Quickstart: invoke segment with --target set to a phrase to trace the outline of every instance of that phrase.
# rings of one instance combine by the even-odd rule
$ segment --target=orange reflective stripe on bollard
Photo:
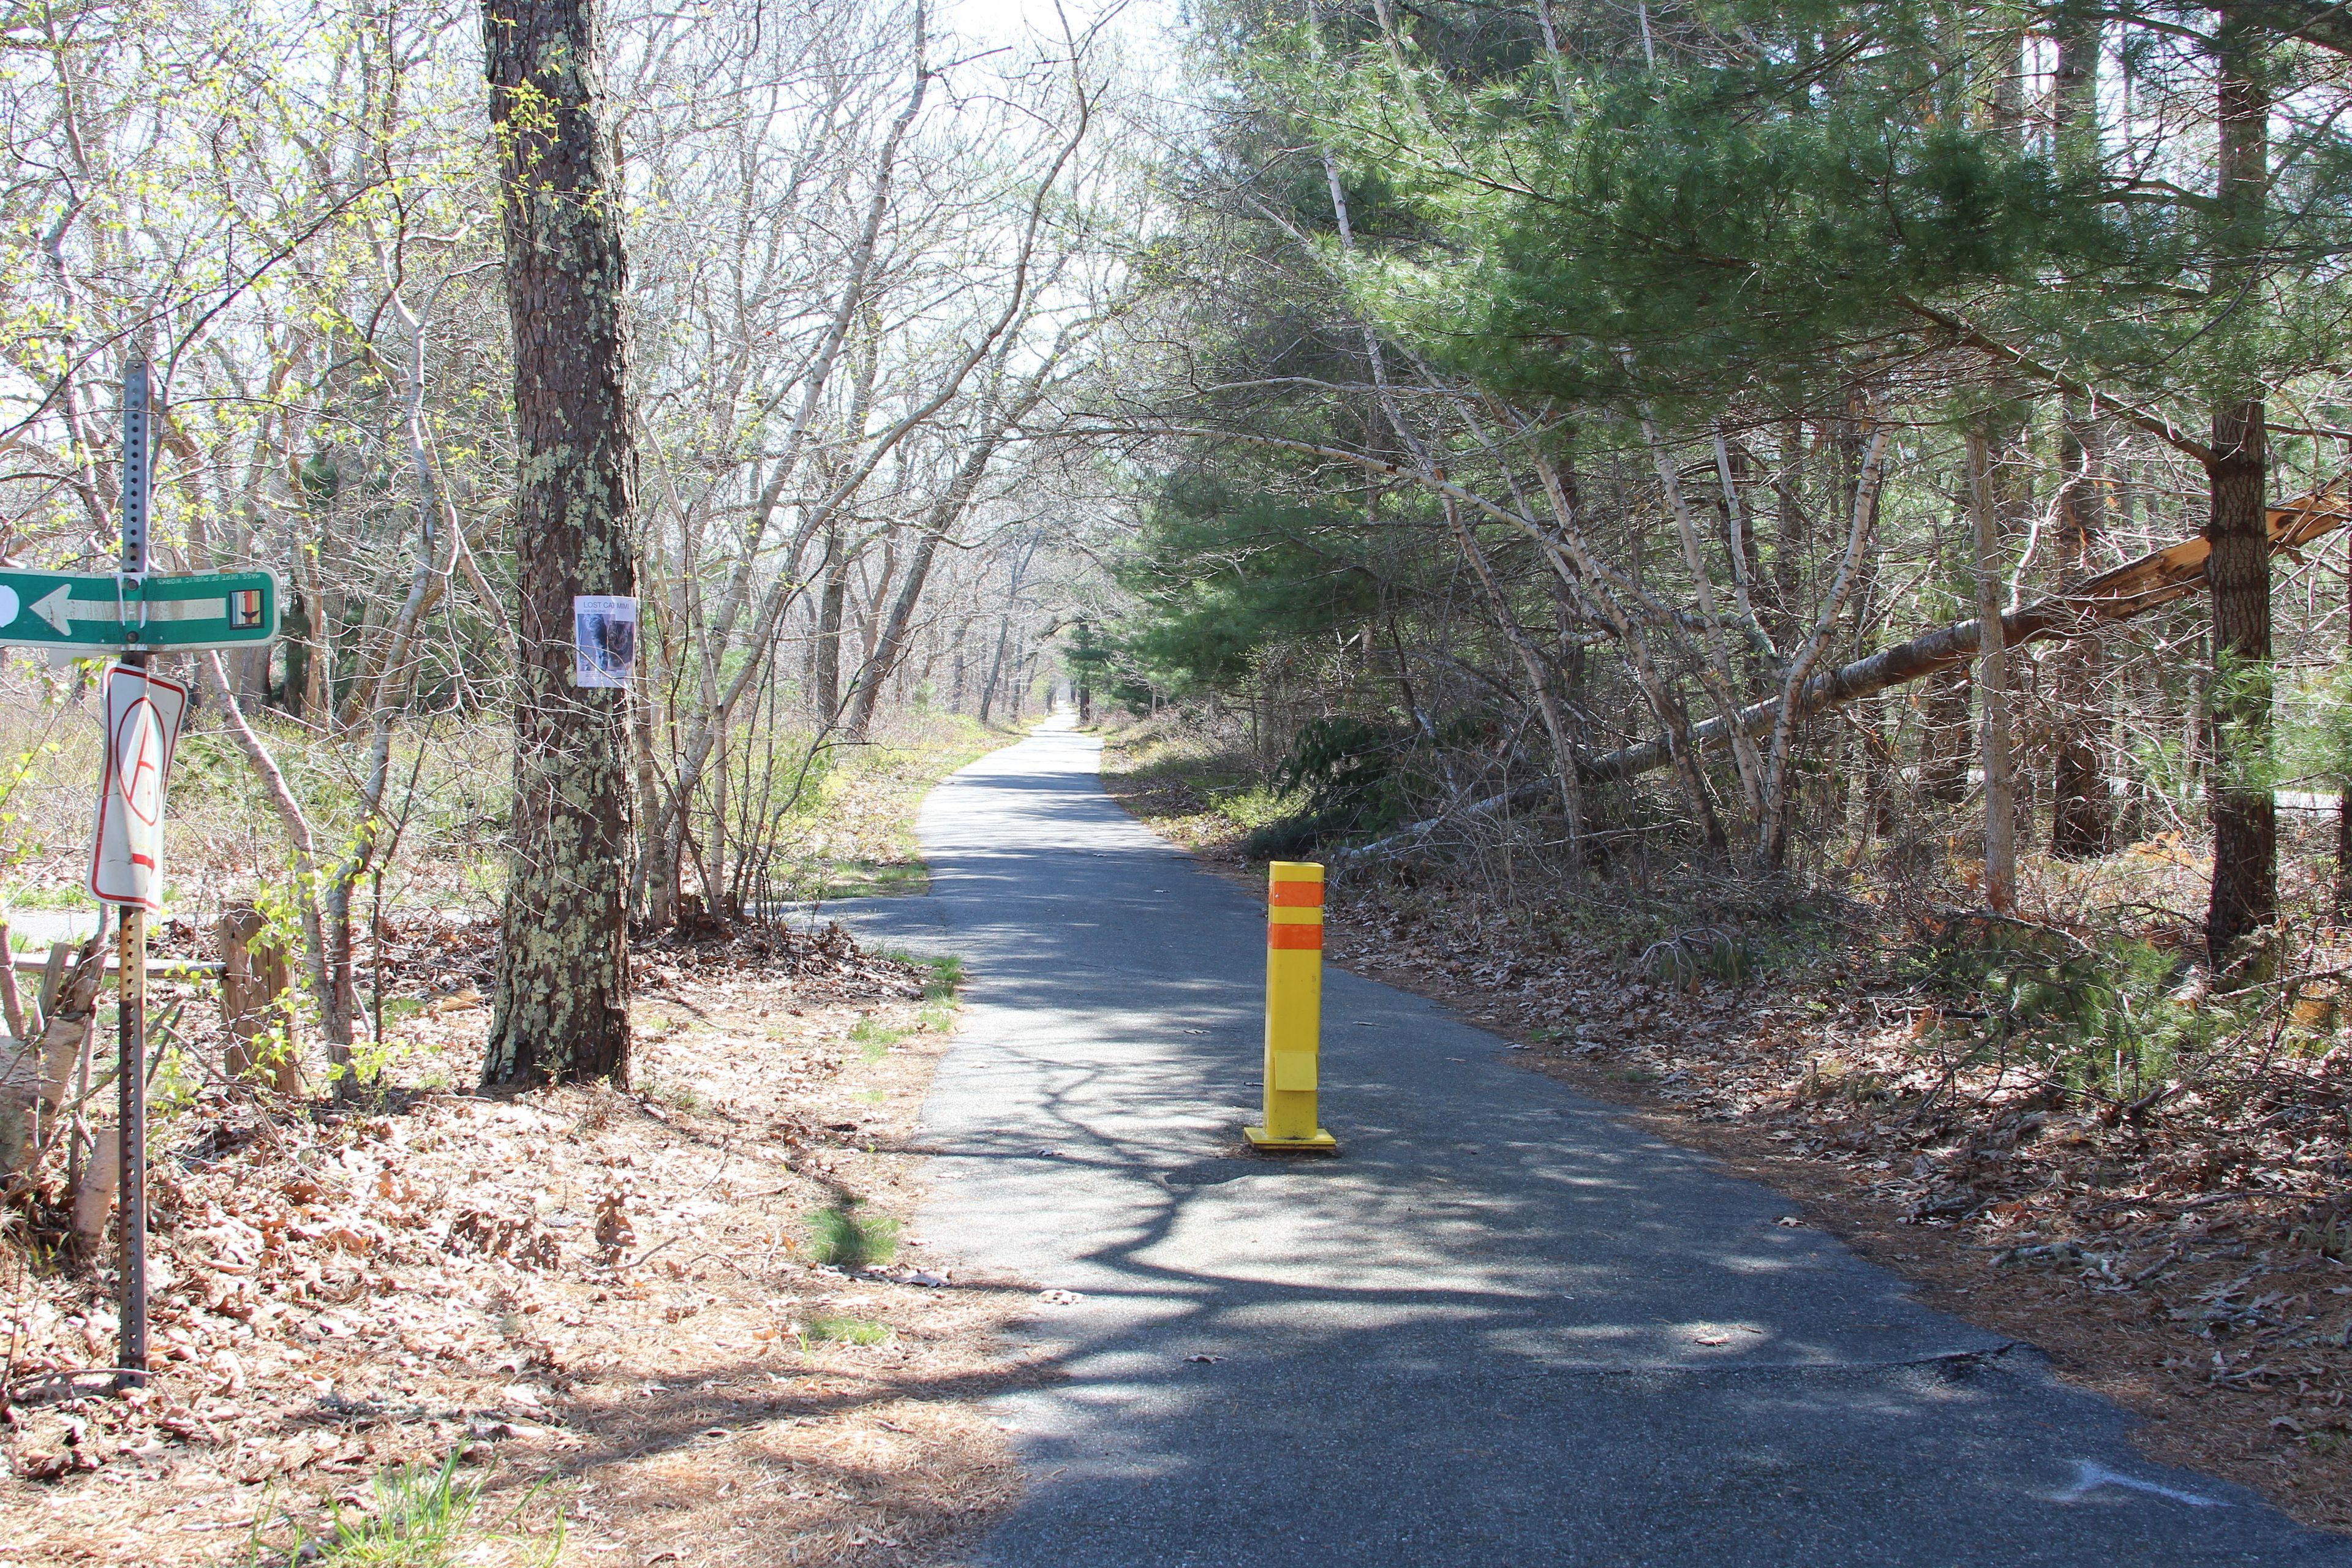
[[[1274,862],[1269,868],[1264,1124],[1244,1129],[1246,1136],[1259,1149],[1336,1152],[1336,1140],[1318,1125],[1318,1106],[1324,868],[1313,863]]]

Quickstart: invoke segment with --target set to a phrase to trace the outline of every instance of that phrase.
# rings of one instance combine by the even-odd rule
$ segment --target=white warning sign
[[[105,681],[106,763],[100,798],[89,887],[99,900],[158,911],[163,887],[164,805],[173,750],[189,696],[184,685],[142,670],[117,665],[108,668]]]

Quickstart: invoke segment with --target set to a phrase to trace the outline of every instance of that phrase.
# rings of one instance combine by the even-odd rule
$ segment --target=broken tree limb
[[[2187,596],[2203,587],[2210,542],[2198,535],[2110,570],[2001,616],[2005,647],[2075,638]],[[1808,679],[1795,695],[1795,716],[1801,719],[1885,690],[1972,658],[1978,650],[1982,622],[1970,617]],[[1425,819],[1367,845],[1331,852],[1331,862],[1340,866],[1411,849],[1445,825],[1488,817],[1556,795],[1558,782],[1548,775],[1438,817]],[[2297,549],[2352,521],[2352,488],[2340,479],[2320,489],[2267,510],[2272,552]],[[1673,760],[1665,739],[1658,738],[1579,761],[1579,773],[1587,783],[1619,782],[1664,768]],[[1781,700],[1775,697],[1690,728],[1687,740],[1696,750],[1721,750],[1737,731],[1750,736],[1769,732],[1779,720]]]

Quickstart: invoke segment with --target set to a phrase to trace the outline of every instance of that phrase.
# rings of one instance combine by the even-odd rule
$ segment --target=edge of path
[[[2132,1416],[2127,1436],[2149,1459],[2244,1486],[2305,1527],[2347,1537],[2352,1490],[2283,1474],[2259,1419],[2216,1422],[2210,1398],[2189,1397],[2147,1375],[2144,1342],[2124,1340],[2101,1313],[2050,1300],[2045,1280],[1994,1268],[1989,1252],[1964,1233],[1906,1223],[1886,1202],[1864,1193],[1847,1168],[1801,1157],[1780,1148],[1766,1127],[1702,1120],[1605,1066],[1545,1051],[1528,1023],[1501,1012],[1492,994],[1417,966],[1326,958],[1334,968],[1430,1000],[1465,1024],[1506,1042],[1506,1059],[1607,1106],[1627,1124],[1664,1142],[1714,1157],[1730,1173],[1784,1194],[1805,1219],[1903,1281],[1918,1303],[2034,1349],[2061,1383],[2109,1399]],[[1184,854],[1192,865],[1264,900],[1263,870],[1181,841],[1139,807],[1150,791],[1110,788],[1118,776],[1105,772],[1106,795],[1139,825]],[[2334,1452],[2328,1469],[2352,1468],[2352,1430]],[[2345,1269],[2346,1294],[2352,1297],[2352,1268]]]

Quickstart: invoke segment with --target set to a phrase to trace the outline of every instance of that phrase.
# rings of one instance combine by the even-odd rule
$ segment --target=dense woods
[[[7,23],[6,551],[16,563],[89,568],[112,548],[115,375],[134,352],[164,373],[158,503],[166,563],[272,568],[289,609],[276,649],[199,658],[201,786],[243,804],[251,847],[224,884],[294,939],[303,1015],[348,1093],[382,1024],[360,981],[385,898],[502,900],[503,1001],[490,1079],[626,1074],[624,937],[729,921],[828,885],[784,826],[822,813],[828,773],[910,721],[1017,721],[1060,682],[1087,722],[1118,710],[1241,733],[1279,805],[1255,847],[1365,869],[1501,852],[1549,868],[1556,905],[1653,862],[1776,897],[1916,898],[2160,946],[2238,985],[2328,967],[2305,923],[2342,900],[2348,853],[2346,286],[2352,151],[2341,130],[2352,30],[2318,5],[2227,6],[1208,5],[1181,61],[1142,60],[1103,22],[982,47],[926,5],[423,9],[249,12],[163,0],[139,7],[30,8]],[[640,602],[626,689],[576,687],[570,604],[583,594]],[[60,791],[49,738],[88,673],[19,660],[21,786]],[[9,853],[29,866],[63,842],[19,819]]]
[[[2339,857],[2341,656],[2347,629],[2341,470],[2346,43],[2324,10],[1891,5],[1364,8],[1217,8],[1203,38],[1218,82],[1213,147],[1184,164],[1185,268],[1161,318],[1164,425],[1110,420],[1167,462],[1128,581],[1147,608],[1125,646],[1143,680],[1245,704],[1295,777],[1328,785],[1294,837],[1490,821],[1503,804],[1554,809],[1536,833],[1570,861],[1668,845],[1806,879],[1881,870],[1964,883],[1999,912],[2014,910],[2020,853],[2081,861],[2169,832],[2211,847],[2205,937],[2224,969],[2263,947],[2281,910],[2278,807],[2290,853]],[[2192,593],[2160,592],[2126,563],[2187,545]]]
[[[18,564],[101,571],[111,563],[116,386],[127,354],[150,354],[170,388],[158,469],[163,565],[268,567],[285,585],[288,631],[270,654],[205,656],[199,731],[232,738],[275,829],[244,879],[299,928],[308,1009],[340,1062],[372,1026],[357,993],[358,903],[404,879],[446,880],[450,856],[487,868],[509,831],[519,855],[509,931],[562,947],[583,921],[601,932],[603,974],[517,942],[520,1042],[496,1072],[625,1070],[612,1010],[620,921],[665,930],[686,910],[722,920],[804,890],[776,827],[894,714],[1032,712],[1071,620],[1089,479],[1054,439],[1056,393],[1076,374],[1121,286],[1097,230],[1124,196],[1094,129],[1107,68],[1086,36],[970,50],[923,5],[627,9],[404,7],[247,10],[205,4],[22,8],[5,31],[7,205],[5,548]],[[572,595],[641,597],[635,693],[573,689]],[[79,700],[84,674],[21,664],[34,707]],[[522,725],[511,807],[495,759],[510,711]],[[581,865],[618,868],[608,908],[579,896]],[[53,847],[49,825],[16,824],[18,858]]]

